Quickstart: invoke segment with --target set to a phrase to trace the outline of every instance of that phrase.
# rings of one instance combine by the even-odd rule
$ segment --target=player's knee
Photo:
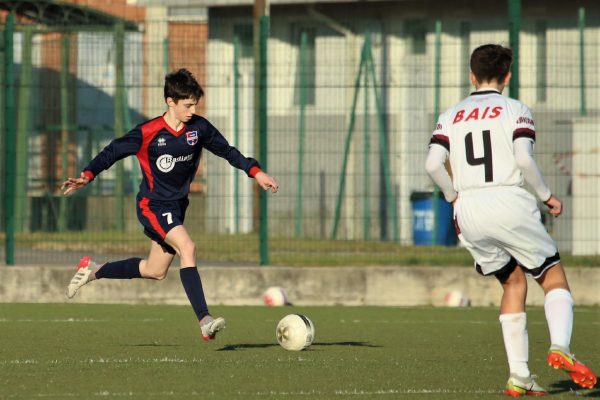
[[[186,257],[195,257],[196,247],[195,243],[191,240],[186,242],[180,247],[181,256]]]
[[[166,272],[167,271],[149,271],[148,275],[146,277],[150,279],[161,281],[165,279],[167,275]]]
[[[527,290],[527,279],[523,273],[514,273],[509,275],[503,283],[503,286],[512,290]]]

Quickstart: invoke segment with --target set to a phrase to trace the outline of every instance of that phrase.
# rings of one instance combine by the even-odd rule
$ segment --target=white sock
[[[544,308],[549,330],[552,347],[556,347],[564,351],[570,352],[569,350],[573,324],[573,299],[571,293],[565,289],[560,288],[551,290],[546,294]]]
[[[530,372],[528,366],[528,335],[526,325],[526,314],[524,312],[520,313],[501,314],[499,318],[501,323],[504,342],[511,374],[515,374],[522,377],[530,377]]]

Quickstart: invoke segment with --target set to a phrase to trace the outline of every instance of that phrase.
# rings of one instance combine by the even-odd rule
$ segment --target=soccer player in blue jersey
[[[95,263],[88,257],[83,257],[77,267],[77,271],[68,286],[65,294],[71,299],[82,286],[96,279],[125,279],[140,278],[160,280],[164,279],[176,253],[180,258],[180,277],[186,293],[200,324],[203,339],[207,341],[215,338],[216,333],[225,327],[224,317],[214,318],[209,314],[200,277],[196,267],[196,246],[183,224],[188,203],[189,188],[197,170],[203,148],[226,160],[233,166],[244,171],[249,177],[253,177],[264,190],[277,192],[278,185],[274,178],[263,171],[255,159],[246,157],[233,147],[209,121],[195,113],[197,104],[204,94],[203,90],[191,73],[184,68],[169,74],[165,77],[164,96],[168,109],[163,115],[138,125],[125,135],[112,141],[85,167],[78,178],[70,178],[62,184],[65,196],[89,184],[96,176],[119,160],[132,155],[138,158],[143,177],[136,202],[138,219],[144,227],[144,232],[151,240],[151,247],[147,259],[133,258],[100,264]]]

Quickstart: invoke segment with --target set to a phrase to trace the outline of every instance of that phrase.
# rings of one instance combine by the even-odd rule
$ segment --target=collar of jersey
[[[497,94],[501,94],[498,90],[491,88],[480,88],[479,90],[475,91],[470,94],[471,96],[478,95]]]
[[[169,132],[170,133],[177,137],[179,137],[184,131],[187,127],[185,123],[182,123],[182,126],[179,131],[177,131],[170,127],[166,121],[163,113],[163,115],[161,118],[163,125]]]

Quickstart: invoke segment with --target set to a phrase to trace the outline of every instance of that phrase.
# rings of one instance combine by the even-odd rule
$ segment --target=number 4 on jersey
[[[465,145],[467,162],[471,165],[475,166],[484,164],[485,182],[493,182],[493,173],[492,152],[490,131],[485,129],[482,133],[484,149],[483,156],[478,158],[474,156],[473,136],[470,131],[465,137]]]

